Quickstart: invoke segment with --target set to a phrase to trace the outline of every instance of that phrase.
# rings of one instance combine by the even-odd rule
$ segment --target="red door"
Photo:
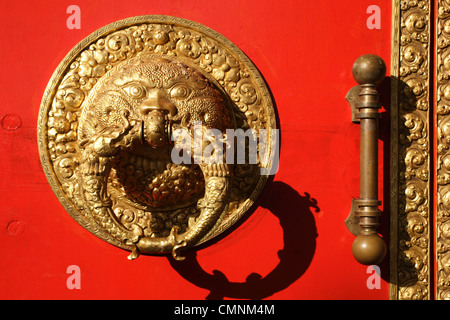
[[[360,265],[352,256],[351,247],[354,237],[343,224],[350,211],[352,198],[359,198],[359,126],[352,123],[350,108],[345,98],[346,92],[356,84],[352,76],[352,64],[360,55],[371,53],[382,57],[390,70],[391,52],[391,1],[321,1],[143,1],[79,1],[74,3],[79,9],[80,17],[74,17],[68,3],[57,1],[33,2],[2,2],[1,7],[0,31],[3,44],[0,56],[3,102],[0,106],[1,125],[0,132],[1,164],[0,197],[2,204],[0,219],[1,254],[0,297],[4,299],[369,299],[389,299],[389,254],[377,267]],[[278,115],[281,138],[279,170],[266,187],[251,213],[230,233],[179,262],[163,256],[143,256],[133,262],[127,259],[128,253],[99,239],[78,225],[68,214],[53,193],[42,170],[37,146],[36,127],[40,103],[47,84],[58,64],[77,43],[102,26],[121,19],[146,14],[158,14],[175,16],[198,22],[224,35],[242,50],[259,69],[272,93]],[[380,198],[383,202],[380,234],[389,242],[389,111],[384,109],[380,123],[379,160]],[[379,89],[386,109],[390,100],[388,78]]]

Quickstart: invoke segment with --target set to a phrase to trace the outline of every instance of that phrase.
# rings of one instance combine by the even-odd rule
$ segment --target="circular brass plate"
[[[245,130],[254,129],[256,133],[265,128],[268,133],[268,145],[270,145],[271,132],[276,129],[276,121],[272,99],[263,79],[255,67],[242,51],[222,35],[200,24],[179,18],[167,16],[139,16],[118,21],[101,28],[84,39],[73,48],[58,66],[48,84],[41,103],[38,122],[38,142],[41,161],[48,180],[55,194],[68,213],[83,227],[100,238],[123,249],[131,250],[128,245],[116,239],[98,225],[86,209],[79,182],[80,168],[80,149],[77,129],[84,101],[88,96],[95,83],[117,65],[139,55],[152,54],[164,57],[175,57],[194,67],[217,85],[230,100],[237,128]],[[272,166],[271,162],[263,164],[259,161],[255,164],[232,165],[232,188],[227,211],[211,230],[197,244],[202,243],[217,236],[230,227],[246,212],[258,197],[266,182],[267,176],[261,174],[261,167],[268,168]],[[118,220],[124,224],[137,223],[149,223],[152,213],[146,208],[140,207],[121,195],[113,186],[107,185],[114,203],[113,208]]]

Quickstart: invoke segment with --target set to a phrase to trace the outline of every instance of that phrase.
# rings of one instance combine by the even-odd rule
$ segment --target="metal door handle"
[[[352,110],[352,122],[360,124],[360,198],[353,200],[351,213],[346,221],[347,227],[356,237],[352,245],[352,252],[355,259],[362,264],[369,265],[377,264],[382,261],[386,253],[386,243],[377,233],[379,211],[378,207],[381,203],[378,198],[378,119],[380,115],[378,111],[381,107],[379,94],[376,88],[384,79],[386,72],[386,66],[383,60],[375,55],[368,54],[360,57],[354,62],[352,71],[354,78],[359,85],[352,88],[348,93],[346,98],[350,103]]]

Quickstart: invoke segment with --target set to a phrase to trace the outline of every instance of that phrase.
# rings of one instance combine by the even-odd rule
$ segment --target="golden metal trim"
[[[398,300],[398,287],[397,283],[398,273],[397,263],[398,249],[398,212],[399,190],[398,184],[399,172],[398,134],[398,83],[400,55],[400,31],[401,25],[400,0],[392,0],[391,51],[391,118],[391,133],[390,138],[391,142],[390,169],[390,187],[391,191],[390,196],[390,233],[389,246],[390,268],[390,275],[389,298],[392,300]]]
[[[437,0],[437,7],[436,38],[436,108],[435,115],[437,130],[436,190],[437,198],[435,224],[435,246],[436,270],[435,274],[436,280],[435,292],[437,300],[450,300],[450,195],[450,165],[449,167],[450,153],[449,131],[450,125],[450,99],[449,95],[450,91],[449,63],[450,53],[450,3],[447,1]]]
[[[390,271],[391,275],[390,298],[400,300],[411,299],[430,300],[430,192],[430,135],[429,131],[430,81],[430,60],[432,56],[430,45],[430,1],[407,1],[393,0],[392,5],[392,28],[391,93],[391,204]]]

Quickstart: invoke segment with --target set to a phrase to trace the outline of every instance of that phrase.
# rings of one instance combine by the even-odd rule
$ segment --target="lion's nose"
[[[164,113],[169,115],[169,117],[173,117],[177,112],[176,107],[169,101],[163,97],[161,93],[157,90],[158,91],[153,91],[149,93],[148,99],[142,102],[140,106],[139,105],[139,110],[141,114],[146,115],[155,110],[164,112]]]

